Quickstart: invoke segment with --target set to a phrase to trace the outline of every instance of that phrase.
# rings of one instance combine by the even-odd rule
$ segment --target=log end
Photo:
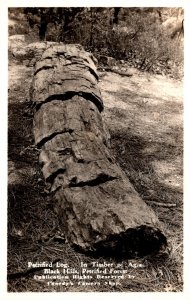
[[[142,258],[149,255],[154,255],[158,254],[163,253],[167,250],[167,240],[165,236],[159,229],[151,227],[146,225],[142,225],[135,228],[131,228],[126,231],[119,234],[114,234],[109,236],[106,240],[95,243],[92,247],[88,253],[93,256],[100,257],[98,256],[105,257],[109,257],[123,259],[127,259]]]

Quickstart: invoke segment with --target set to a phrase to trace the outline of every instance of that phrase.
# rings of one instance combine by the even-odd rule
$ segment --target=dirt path
[[[139,72],[130,78],[125,78],[113,73],[107,73],[100,84],[105,106],[105,119],[111,131],[116,135],[118,131],[122,131],[125,135],[129,134],[143,139],[145,144],[143,148],[143,154],[153,158],[149,161],[153,169],[153,171],[158,177],[160,182],[172,188],[177,188],[177,190],[182,191],[182,169],[181,152],[172,155],[167,153],[167,148],[178,147],[182,147],[182,133],[183,111],[183,93],[182,95],[183,86],[181,82],[172,80],[161,76],[148,76]]]

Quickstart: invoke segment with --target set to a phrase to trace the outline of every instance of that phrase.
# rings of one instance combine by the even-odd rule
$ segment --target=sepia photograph
[[[46,292],[166,292],[183,292],[183,260],[184,256],[183,203],[183,140],[184,30],[184,7],[8,7],[8,13],[8,189],[7,212],[7,293]]]

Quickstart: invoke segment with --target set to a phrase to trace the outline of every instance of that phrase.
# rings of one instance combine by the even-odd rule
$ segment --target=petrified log
[[[143,202],[125,174],[116,163],[108,147],[109,137],[103,123],[100,113],[103,109],[103,104],[97,83],[98,77],[95,65],[95,60],[91,54],[84,51],[79,45],[59,45],[52,46],[44,52],[40,60],[36,65],[31,91],[31,97],[36,105],[36,111],[34,119],[34,135],[37,146],[41,148],[40,159],[43,174],[55,203],[55,210],[59,218],[61,227],[69,243],[85,251],[90,251],[104,255],[124,255],[128,257],[143,256],[164,248],[167,243],[159,222],[152,209]]]

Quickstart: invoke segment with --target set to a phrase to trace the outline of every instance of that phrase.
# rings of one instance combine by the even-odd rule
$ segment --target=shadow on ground
[[[153,146],[153,142],[151,142],[151,148],[155,150],[147,154],[143,151],[147,148],[147,141],[141,137],[134,135],[130,132],[120,131],[118,132],[111,133],[112,149],[119,164],[125,172],[139,194],[140,194],[141,198],[151,205],[151,201],[176,204],[176,207],[170,208],[159,207],[155,208],[155,203],[153,205],[158,214],[166,212],[166,215],[160,215],[160,218],[164,221],[176,227],[181,227],[182,223],[182,215],[179,219],[179,215],[175,219],[176,208],[182,210],[183,203],[182,202],[182,191],[177,187],[171,187],[161,181],[153,168],[152,161],[164,160],[170,162],[173,156],[180,150],[176,151],[176,147],[172,146],[166,142],[159,143],[155,141]]]

